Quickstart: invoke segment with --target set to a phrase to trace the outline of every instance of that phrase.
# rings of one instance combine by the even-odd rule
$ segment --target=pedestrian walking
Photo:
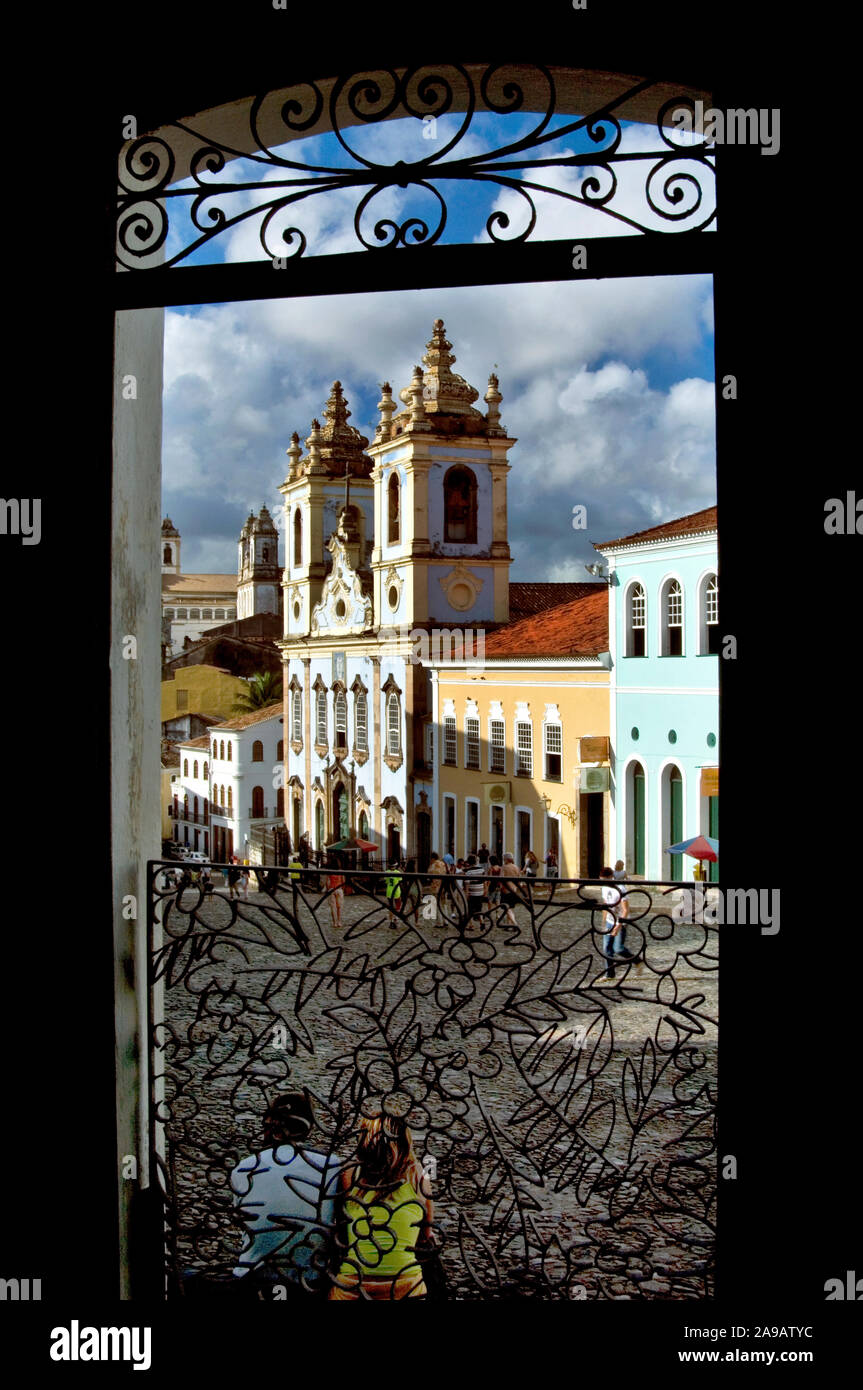
[[[329,900],[330,904],[331,920],[333,928],[342,928],[342,910],[344,899],[344,891],[345,877],[339,872],[330,872],[327,877],[327,888],[330,894]]]
[[[395,926],[396,922],[395,913],[401,912],[403,877],[401,873],[396,871],[391,871],[385,880],[385,889],[387,902],[390,909],[389,926]],[[401,867],[400,863],[397,867]]]
[[[603,880],[602,899],[605,905],[603,943],[603,954],[607,962],[605,974],[594,983],[601,985],[616,985],[615,963],[624,964],[636,960],[636,956],[626,950],[625,942],[626,936],[625,922],[629,912],[626,890],[620,886],[620,879],[615,883],[614,872],[610,867],[602,867],[599,877]]]
[[[490,857],[487,845],[483,841],[477,854],[477,860],[480,865],[486,865],[488,862]]]
[[[235,861],[232,861],[227,872],[228,891],[229,899],[239,898],[239,890],[240,870]]]
[[[504,853],[501,871],[501,902],[506,911],[505,924],[514,926],[518,926],[514,914],[514,907],[520,899],[520,893],[510,881],[522,877],[521,871],[515,863],[512,854]]]
[[[488,871],[487,895],[490,909],[499,907],[501,898],[501,864],[497,855],[489,854]]]
[[[537,857],[532,850],[528,848],[525,853],[523,865],[523,873],[524,877],[536,878],[538,871],[538,861]]]
[[[545,875],[547,879],[557,879],[559,876],[559,869],[557,856],[554,850],[550,849],[545,858],[545,867],[546,871]]]
[[[486,894],[486,866],[479,863],[477,856],[469,854],[466,867],[465,875],[467,894],[467,908],[466,927],[475,918],[481,916],[483,904]]]

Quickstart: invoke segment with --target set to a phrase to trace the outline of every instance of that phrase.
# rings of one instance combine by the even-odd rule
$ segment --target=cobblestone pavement
[[[517,930],[478,922],[463,929],[418,918],[389,924],[387,908],[369,897],[346,897],[341,928],[332,924],[329,902],[310,892],[293,919],[291,893],[255,894],[239,904],[187,889],[164,915],[169,985],[163,990],[165,1029],[160,1033],[169,1174],[174,1193],[178,1265],[229,1269],[241,1243],[227,1180],[232,1167],[258,1143],[264,1104],[281,1090],[307,1086],[316,1101],[317,1148],[333,1145],[341,1158],[350,1151],[347,1120],[363,1099],[408,1115],[418,1153],[435,1173],[435,1225],[452,1298],[700,1298],[712,1293],[716,1173],[715,1133],[717,980],[716,930],[655,915],[646,892],[632,895],[627,945],[644,963],[618,969],[619,986],[601,986],[600,915],[561,892],[552,903],[516,909]],[[299,949],[296,926],[308,934],[309,955]]]

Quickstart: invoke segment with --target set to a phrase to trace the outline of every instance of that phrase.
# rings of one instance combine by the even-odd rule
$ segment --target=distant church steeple
[[[263,613],[279,614],[280,610],[280,573],[278,559],[278,533],[267,507],[263,505],[257,518],[252,511],[242,529],[239,544],[237,603],[237,618],[241,619]]]
[[[162,554],[161,573],[166,574],[180,575],[180,548],[181,540],[180,535],[170,518],[166,517],[162,522],[161,531],[161,542]]]

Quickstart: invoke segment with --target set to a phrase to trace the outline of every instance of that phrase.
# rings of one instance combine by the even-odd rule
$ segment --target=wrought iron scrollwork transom
[[[593,210],[633,232],[703,230],[715,222],[713,147],[682,135],[671,114],[694,109],[689,95],[661,99],[667,88],[644,80],[588,113],[562,122],[554,71],[542,66],[495,65],[473,70],[456,63],[353,74],[328,83],[309,81],[286,92],[258,95],[248,106],[244,148],[234,148],[184,120],[165,128],[183,138],[182,168],[169,136],[148,134],[129,142],[121,154],[118,185],[117,264],[126,269],[176,265],[241,224],[257,219],[261,255],[275,259],[304,255],[310,243],[300,213],[322,198],[352,221],[357,250],[431,246],[442,240],[448,224],[448,204],[442,188],[451,188],[450,202],[469,186],[487,185],[512,195],[509,206],[485,210],[461,239],[475,240],[482,230],[491,241],[527,242],[538,226],[538,197]],[[363,137],[364,130],[386,121],[412,118],[426,124],[461,114],[456,130],[427,142],[423,158],[385,160]],[[628,102],[656,94],[653,149],[636,148],[621,120]],[[316,163],[290,157],[286,143],[310,133],[331,135],[337,161]],[[398,208],[395,189],[425,198],[424,214]],[[232,180],[222,177],[234,157],[242,159],[252,176]],[[504,139],[504,118],[525,118],[530,128]],[[634,166],[641,169],[636,207],[630,173]]]

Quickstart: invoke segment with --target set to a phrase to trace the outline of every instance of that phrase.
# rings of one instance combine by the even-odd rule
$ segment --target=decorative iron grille
[[[501,206],[472,211],[477,225],[464,231],[462,240],[474,240],[483,228],[490,241],[526,242],[538,228],[538,198],[599,213],[630,232],[701,231],[715,222],[713,147],[671,118],[679,111],[695,112],[691,94],[670,95],[668,85],[645,79],[615,94],[585,114],[569,120],[560,111],[558,85],[573,75],[539,65],[500,64],[473,67],[454,63],[357,73],[330,81],[306,81],[284,91],[261,94],[248,103],[241,149],[200,128],[206,117],[170,123],[165,134],[145,134],[126,145],[120,158],[117,209],[117,265],[126,269],[176,265],[243,223],[256,223],[262,255],[274,259],[304,255],[310,239],[293,218],[302,204],[313,218],[338,213],[351,216],[355,239],[363,249],[430,246],[445,238],[449,206],[441,187],[449,185],[464,214],[472,190],[475,204],[484,185],[511,198]],[[425,127],[459,113],[458,128],[430,141],[423,158],[380,158],[390,140],[364,141],[362,132],[387,120],[412,118]],[[648,127],[640,113],[635,124],[654,132],[651,149],[641,148],[623,114],[648,94],[655,102]],[[328,155],[307,160],[283,152],[288,141],[329,135]],[[503,121],[526,116],[529,128],[504,138]],[[243,159],[246,168],[233,180],[223,176],[233,158]],[[404,139],[395,153],[411,153]],[[629,171],[644,169],[634,183]]]
[[[348,872],[345,902],[339,904],[323,870],[253,868],[247,898],[235,887],[175,886],[165,877],[177,868],[167,861],[150,864],[153,1171],[160,1199],[166,1291],[173,1298],[195,1287],[233,1290],[245,1235],[230,1176],[241,1163],[255,1168],[266,1107],[280,1094],[304,1087],[312,1099],[315,1126],[304,1147],[339,1168],[355,1161],[355,1136],[363,1117],[395,1116],[406,1120],[434,1201],[434,1232],[450,1299],[699,1298],[713,1291],[716,1182],[717,928],[682,912],[678,884],[629,883],[624,958],[614,965],[615,984],[603,983],[608,948],[599,884],[574,880],[518,880],[512,927],[505,903],[468,899],[466,880],[402,874],[398,902],[386,898],[392,875]],[[339,1277],[338,1223],[317,1231],[312,1266],[329,1288]],[[284,1267],[275,1256],[262,1262],[276,1281]]]

